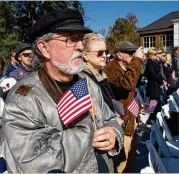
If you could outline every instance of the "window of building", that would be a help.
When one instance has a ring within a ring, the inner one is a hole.
[[[156,47],[155,46],[155,37],[144,37],[144,48]]]
[[[163,46],[173,46],[173,35],[171,34],[167,35],[164,35],[160,37],[161,41]]]
[[[162,46],[166,46],[166,36],[164,35],[165,36],[160,36],[160,40],[162,44]]]

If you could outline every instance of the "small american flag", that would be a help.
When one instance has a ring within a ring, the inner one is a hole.
[[[60,117],[65,126],[67,126],[75,120],[91,109],[92,105],[91,100],[91,98],[88,91],[88,87],[86,78],[85,78],[78,81],[69,88],[60,98],[57,104],[57,109]]]
[[[156,106],[158,102],[157,100],[151,100],[149,104],[150,111],[153,112],[154,112]]]
[[[133,99],[129,104],[127,108],[135,117],[138,117],[139,113],[139,108],[137,95],[135,95]]]

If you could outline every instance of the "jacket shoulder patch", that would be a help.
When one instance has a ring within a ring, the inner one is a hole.
[[[15,93],[18,94],[23,95],[21,96],[26,96],[32,88],[31,86],[23,85],[22,85],[18,87]]]

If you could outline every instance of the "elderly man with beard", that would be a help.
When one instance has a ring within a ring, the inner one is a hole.
[[[124,148],[126,157],[125,158],[118,168],[119,173],[123,172],[130,173],[134,172],[135,160],[135,156],[134,158],[135,152],[135,148],[136,142],[134,134],[136,126],[136,119],[134,115],[127,109],[129,104],[133,99],[137,83],[138,80],[141,72],[141,65],[144,55],[142,47],[141,47],[137,49],[137,47],[131,43],[127,41],[122,41],[117,43],[116,44],[114,49],[116,55],[115,59],[108,64],[106,65],[105,70],[104,70],[108,77],[108,81],[115,97],[116,99],[117,100],[123,103],[124,111],[124,117],[120,117],[125,121],[126,125],[126,126],[124,130],[125,135],[124,138]],[[129,152],[134,155],[130,156],[129,157]]]
[[[59,115],[59,109],[64,101],[58,102],[60,97],[61,98],[69,88],[81,80],[81,76],[77,74],[83,69],[83,59],[82,55],[83,47],[82,43],[84,34],[92,31],[85,27],[81,13],[75,10],[69,9],[59,10],[54,11],[45,15],[34,24],[29,33],[30,38],[35,41],[35,52],[32,58],[32,66],[36,71],[31,74],[25,79],[19,82],[10,92],[6,101],[3,118],[4,146],[5,155],[8,166],[8,172],[17,173],[45,173],[54,171],[59,172],[77,172],[92,173],[101,172],[105,173],[114,171],[114,167],[112,163],[111,156],[118,154],[123,145],[123,131],[116,121],[116,116],[110,110],[103,100],[99,87],[92,81],[88,79],[90,95],[92,100],[95,105],[96,115],[92,118],[92,112],[88,111],[84,113],[79,117],[67,125],[61,117],[62,111]],[[76,89],[79,95],[84,91]],[[97,129],[95,132],[95,122]],[[69,110],[66,115],[70,112]]]

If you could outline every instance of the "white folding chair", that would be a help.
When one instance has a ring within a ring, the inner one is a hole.
[[[165,139],[161,140],[162,136],[161,136],[157,133],[160,132],[160,131],[157,125],[155,124],[152,125],[152,130],[150,136],[150,142],[149,139],[146,143],[147,147],[149,151],[149,164],[152,169],[157,173],[178,173],[179,171],[179,159],[177,158],[172,158],[170,153],[166,146],[167,145],[163,142],[164,140]]]
[[[149,173],[152,174],[150,173],[155,173],[153,169],[154,168],[152,168],[148,166],[144,168],[139,172],[142,173],[146,173],[144,174]]]
[[[161,111],[162,115],[166,116],[168,120],[169,119],[171,118],[170,114],[170,110],[169,103],[168,103],[163,106],[162,107]]]
[[[164,113],[159,112],[158,111],[157,116],[159,123],[163,130],[163,136],[165,140],[165,138],[169,141],[174,141],[179,140],[179,136],[172,136],[171,132],[163,116],[165,115],[161,115]]]
[[[179,107],[176,102],[173,96],[171,95],[170,95],[168,100],[167,100],[169,104],[170,109],[171,111],[179,113]]]
[[[174,145],[174,143],[166,142],[162,135],[162,134],[158,125],[157,124],[153,124],[151,130],[152,130],[151,134],[155,134],[151,136],[150,137],[151,142],[157,141],[157,142],[159,146],[157,152],[158,152],[160,156],[169,157],[175,157],[179,158],[179,144],[177,141]]]
[[[160,158],[151,142],[148,140],[146,142],[147,147],[149,151],[148,159],[149,161],[149,165],[153,170],[155,173],[167,173],[167,172]]]

